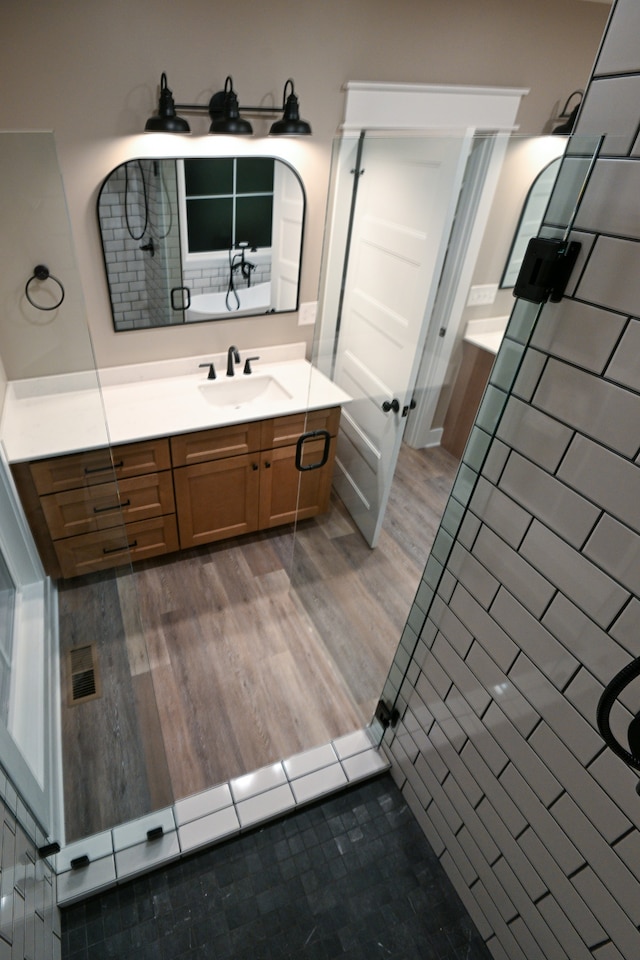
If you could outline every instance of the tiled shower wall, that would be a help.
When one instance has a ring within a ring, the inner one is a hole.
[[[638,777],[604,745],[596,726],[596,707],[605,684],[640,652],[640,44],[640,4],[635,0],[617,0],[588,88],[577,134],[605,136],[571,236],[583,244],[565,299],[559,304],[518,303],[511,320],[385,692],[389,700],[399,689],[400,722],[384,736],[396,779],[497,960],[577,959],[636,960],[640,954],[640,797],[636,792]],[[640,708],[640,690],[636,684],[614,709],[611,725],[624,746],[629,720]]]
[[[56,879],[48,862],[39,858],[35,842],[29,837],[37,836],[39,832],[33,820],[13,788],[0,770],[0,791],[5,799],[0,801],[1,848],[0,861],[0,960],[59,960],[61,953],[60,913],[56,905]]]

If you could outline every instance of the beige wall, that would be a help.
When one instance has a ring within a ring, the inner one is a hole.
[[[307,189],[308,212],[301,294],[303,302],[317,297],[331,142],[341,120],[344,100],[343,85],[347,80],[383,80],[530,87],[519,118],[521,133],[542,133],[554,109],[574,87],[585,86],[609,10],[605,4],[563,0],[482,0],[395,0],[324,0],[312,5],[280,0],[216,6],[204,0],[91,0],[3,0],[0,129],[54,129],[97,362],[100,366],[224,349],[231,337],[246,346],[302,337],[310,332],[291,314],[260,328],[257,321],[197,325],[193,328],[113,334],[94,209],[99,183],[113,166],[143,149],[137,136],[155,105],[160,72],[166,71],[177,102],[205,102],[231,72],[242,103],[260,103],[267,94],[279,99],[285,78],[294,76],[303,114],[314,125],[313,141],[291,144]]]

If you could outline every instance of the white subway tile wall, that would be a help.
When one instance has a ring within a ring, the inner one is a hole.
[[[583,246],[565,297],[560,304],[516,305],[443,522],[453,546],[447,555],[444,539],[427,567],[419,604],[409,615],[415,647],[408,671],[393,670],[384,693],[396,698],[401,720],[383,737],[395,777],[495,958],[635,960],[640,956],[640,799],[635,788],[639,777],[605,746],[596,726],[596,708],[605,684],[640,651],[640,208],[640,4],[635,0],[616,0],[589,86],[576,134],[603,136],[601,149],[586,188],[573,235]],[[611,714],[612,728],[624,746],[629,721],[640,708],[638,685],[622,694]],[[577,157],[563,179],[569,184],[590,165]],[[556,197],[550,208],[565,213],[571,204]],[[521,366],[516,344],[525,345]]]
[[[7,802],[0,801],[0,811],[2,826],[0,865],[0,957],[25,958],[29,960],[59,960],[61,953],[60,915],[56,905],[56,876],[49,863],[39,856],[37,842],[30,838],[39,836],[38,828],[10,786],[5,790],[5,776],[0,774],[3,795],[8,798]],[[18,809],[24,821],[17,816]]]

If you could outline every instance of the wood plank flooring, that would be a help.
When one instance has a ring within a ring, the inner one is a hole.
[[[94,642],[103,693],[99,699],[66,707],[67,677],[63,674],[63,746],[67,842],[110,827],[208,787],[347,733],[369,722],[386,678],[457,468],[457,461],[442,449],[417,451],[403,446],[379,545],[371,551],[335,495],[327,515],[297,525],[204,547],[125,570],[60,583],[61,662],[70,647]]]

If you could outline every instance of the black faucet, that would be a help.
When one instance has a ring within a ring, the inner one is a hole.
[[[245,241],[237,243],[237,249],[241,250],[240,254],[233,255],[231,263],[231,275],[238,270],[247,282],[249,288],[251,284],[251,274],[256,268],[255,264],[245,259],[245,251],[250,248],[253,253],[257,248]]]
[[[228,350],[228,358],[226,376],[234,376],[235,373],[234,368],[234,363],[240,363],[240,355],[237,347],[232,345]]]

